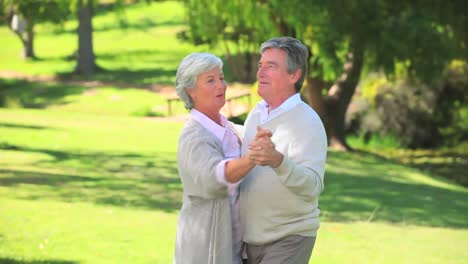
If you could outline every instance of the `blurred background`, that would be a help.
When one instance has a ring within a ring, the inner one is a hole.
[[[468,263],[468,141],[468,2],[461,0],[440,1],[366,0],[353,1],[203,0],[169,1],[105,0],[0,0],[0,263],[171,263],[177,218],[183,194],[176,163],[177,139],[187,113],[175,93],[175,73],[180,60],[191,52],[212,52],[222,58],[228,87],[227,102],[222,112],[236,123],[243,124],[249,110],[261,99],[257,94],[256,73],[260,44],[274,36],[290,36],[301,40],[309,49],[309,72],[301,92],[302,98],[317,111],[325,124],[329,141],[325,189],[320,202],[322,225],[310,263]]]

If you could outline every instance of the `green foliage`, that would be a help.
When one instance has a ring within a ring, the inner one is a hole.
[[[208,44],[212,49],[217,48],[222,50],[234,81],[247,82],[251,83],[255,79],[252,73],[256,71],[258,48],[259,44],[269,36],[273,28],[265,8],[259,3],[255,1],[243,1],[239,0],[229,1],[185,0],[188,29],[179,33],[179,39],[189,41],[195,45]]]
[[[455,57],[467,58],[467,38],[464,30],[460,25],[468,20],[459,2],[441,2],[430,4],[424,1],[389,1],[385,0],[373,1],[290,1],[287,6],[281,1],[274,0],[264,1],[244,1],[239,5],[238,1],[231,1],[227,4],[221,1],[204,1],[196,0],[185,2],[188,6],[188,22],[190,26],[190,39],[195,43],[221,44],[225,41],[241,39],[256,45],[277,34],[284,34],[297,37],[309,46],[312,53],[311,68],[313,76],[320,76],[327,81],[335,81],[342,71],[348,52],[366,51],[366,70],[384,69],[388,73],[395,73],[396,65],[403,62],[409,74],[425,80],[437,79],[445,66]],[[230,28],[229,35],[225,30]]]
[[[424,85],[415,83],[400,82],[393,86],[381,87],[379,95],[375,98],[377,107],[377,114],[382,123],[382,133],[389,134],[398,135],[401,142],[402,146],[413,148],[419,148],[417,147],[427,148],[436,146],[441,139],[437,133],[436,124],[433,120],[434,108],[437,99],[436,94]]]
[[[374,102],[375,104],[375,99],[379,92],[379,88],[388,85],[388,81],[386,77],[383,75],[375,74],[371,74],[373,75],[369,75],[360,83],[361,91],[361,97],[367,101],[370,102],[372,107],[375,107]]]
[[[34,0],[23,0],[19,1],[9,0],[3,0],[2,10],[3,10],[2,14],[10,21],[12,13],[16,13],[23,17],[28,19],[28,22],[34,24],[44,22],[49,22],[58,23],[62,22],[66,20],[70,14],[69,1],[57,0],[44,0],[40,1]]]
[[[466,92],[468,88],[468,81],[466,77],[467,67],[466,63],[459,61],[454,61],[444,74],[444,78],[438,83],[430,87],[421,83],[411,82],[406,79],[398,81],[391,81],[380,75],[376,75],[363,82],[361,99],[355,98],[352,109],[359,108],[348,115],[353,127],[351,129],[358,134],[369,134],[392,135],[398,138],[401,146],[413,148],[431,148],[442,145],[453,145],[468,139],[468,121],[466,113],[468,108],[468,100]],[[369,104],[364,103],[364,98]],[[364,107],[358,107],[361,103]]]
[[[260,40],[264,39],[271,27],[271,23],[269,23],[268,17],[261,5],[253,1],[243,1],[237,0],[225,2],[227,1],[185,0],[187,16],[187,20],[189,27],[188,31],[185,33],[187,38],[194,43],[198,44],[205,43],[210,44],[210,46],[225,45],[230,41],[245,48],[246,49],[241,51],[252,51],[258,48],[255,44]]]
[[[468,139],[468,67],[468,63],[461,61],[453,61],[451,65],[445,73],[446,79],[442,84],[442,90],[438,96],[434,118],[438,124],[438,131],[444,139],[444,142],[448,145],[453,146],[460,142]]]

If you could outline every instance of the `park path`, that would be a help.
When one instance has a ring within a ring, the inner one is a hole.
[[[54,76],[40,75],[31,75],[15,71],[9,71],[5,70],[0,72],[0,78],[8,78],[24,80],[32,82],[44,82],[61,83],[69,85],[78,85],[90,88],[90,90],[105,86],[109,86],[125,88],[139,88],[151,91],[159,94],[167,99],[168,104],[172,101],[176,101],[177,96],[174,85],[162,85],[158,84],[146,85],[114,81],[84,80],[69,78],[67,79]],[[227,102],[221,111],[223,115],[228,117],[237,116],[248,112],[252,106],[251,103],[240,102],[236,99],[249,95],[249,85],[237,83],[228,84]],[[183,122],[188,116],[184,114],[182,115],[171,115],[164,117],[149,117],[152,119],[160,121],[179,121]]]

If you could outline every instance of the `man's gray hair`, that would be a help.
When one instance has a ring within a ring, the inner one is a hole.
[[[260,48],[260,52],[262,55],[264,51],[271,48],[277,48],[282,50],[286,52],[287,57],[286,61],[287,65],[287,70],[289,74],[294,73],[297,69],[301,69],[301,75],[295,85],[296,92],[299,92],[303,85],[304,80],[308,73],[307,71],[308,61],[308,51],[307,47],[298,40],[294,38],[290,37],[279,37],[270,39],[262,44]]]
[[[199,75],[215,68],[216,67],[222,69],[223,65],[222,60],[218,57],[210,53],[191,53],[184,58],[179,65],[177,70],[176,77],[176,91],[178,96],[184,103],[186,109],[193,109],[193,101],[189,94],[185,91],[195,88],[196,82]]]

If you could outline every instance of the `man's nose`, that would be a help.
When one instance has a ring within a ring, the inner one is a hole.
[[[257,76],[262,76],[263,74],[263,68],[261,67],[259,67],[257,71]]]

